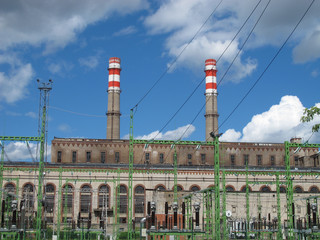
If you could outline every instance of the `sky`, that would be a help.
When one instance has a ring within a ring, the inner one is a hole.
[[[127,138],[130,127],[130,109],[134,108],[134,138],[179,139],[205,141],[205,105],[204,61],[209,58],[217,59],[219,131],[223,134],[220,141],[262,142],[281,143],[293,137],[301,137],[303,141],[320,143],[320,134],[311,132],[312,125],[320,121],[320,116],[309,123],[299,122],[304,110],[315,105],[320,106],[319,94],[320,80],[320,1],[315,2],[283,47],[286,40],[312,1],[288,0],[279,1],[271,0],[245,0],[241,1],[229,0],[121,0],[97,1],[75,0],[56,1],[30,0],[1,0],[0,5],[0,136],[38,136],[39,94],[37,79],[43,82],[53,81],[48,110],[48,153],[50,157],[50,144],[53,137],[70,138],[106,138],[106,128],[108,61],[110,57],[121,57],[121,117],[120,138]],[[36,158],[37,143],[29,143],[30,152],[26,143],[4,142],[8,161]]]

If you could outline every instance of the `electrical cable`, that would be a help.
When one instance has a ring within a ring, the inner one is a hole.
[[[210,14],[205,21],[197,31],[195,34],[174,60],[166,69],[160,76],[158,79],[151,87],[141,99],[135,105],[132,109],[137,109],[138,105],[143,101],[152,90],[159,82],[168,72],[177,61],[180,57],[182,54],[195,38],[205,25],[218,8],[221,4],[224,1],[222,0],[221,0],[217,6],[215,8]]]
[[[90,117],[105,118],[105,116],[103,115],[94,115],[82,113],[72,111],[56,107],[52,106],[48,106],[48,108],[50,108],[56,110],[65,112],[77,115]]]
[[[282,50],[288,41],[302,21],[309,10],[313,4],[315,0],[313,0],[308,7],[300,19],[291,32],[282,45],[278,50],[274,56],[264,70],[260,75],[252,86],[240,101],[227,117],[221,124],[220,127],[224,125],[227,120],[229,119],[242,103],[254,88],[261,79],[265,73],[269,68],[279,54]]]
[[[204,82],[205,78],[205,76],[199,83],[196,87],[178,109],[172,116],[165,124],[161,129],[159,132],[153,139],[154,140],[165,128],[173,119],[180,111],[190,99],[194,94],[203,82]],[[249,15],[243,23],[242,25],[232,39],[229,44],[224,50],[216,62],[217,64],[219,61],[230,46],[236,38],[245,25],[248,21],[257,8],[261,2],[263,0],[260,0],[251,11]],[[184,135],[186,131],[182,134],[182,136]],[[204,105],[202,108],[202,109],[204,108],[205,104]],[[189,126],[187,129],[187,130],[189,129],[190,125]],[[178,138],[181,139],[182,137]],[[269,1],[270,3],[270,0]],[[261,15],[260,16],[261,18]]]

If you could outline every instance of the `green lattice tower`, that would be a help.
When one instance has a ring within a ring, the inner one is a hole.
[[[223,196],[222,194],[223,198],[222,200],[223,202],[223,213],[222,217],[223,221],[223,239],[226,240],[228,239],[227,224],[226,207],[226,182],[225,175],[225,171],[223,168],[222,175],[222,182],[223,192]]]
[[[276,183],[277,199],[277,215],[278,223],[277,240],[283,239],[282,238],[282,233],[281,216],[281,209],[280,192],[280,186],[279,177],[279,173],[276,173]]]
[[[250,211],[249,200],[250,202],[249,195],[249,186],[248,173],[249,175],[248,170],[248,161],[246,161],[246,223],[247,221],[246,226],[246,239],[249,240],[250,238],[249,234],[250,220]]]
[[[220,178],[219,180],[220,172],[219,152],[219,139],[220,138],[216,137],[214,139],[214,175],[215,195],[215,222],[214,220],[215,228],[215,233],[216,239],[220,239],[221,236],[220,231]]]
[[[60,239],[60,234],[61,228],[60,230],[61,226],[60,227],[61,219],[61,207],[62,191],[62,167],[60,167],[59,170],[59,182],[58,199],[58,206],[57,223],[57,239]]]
[[[129,191],[128,196],[128,240],[132,240],[133,236],[133,232],[134,230],[132,229],[133,225],[132,226],[133,214],[133,109],[131,109],[130,114],[130,124],[129,143],[129,169],[128,188]]]

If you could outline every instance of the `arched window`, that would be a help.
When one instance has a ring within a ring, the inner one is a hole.
[[[54,211],[54,206],[55,192],[55,188],[53,184],[47,184],[45,187],[44,193],[45,199],[45,211],[48,213],[53,213]]]
[[[139,213],[144,214],[145,198],[145,190],[143,186],[137,186],[134,191],[134,197],[135,213]]]
[[[234,192],[235,190],[233,186],[227,186],[226,188],[226,192]]]
[[[85,185],[81,187],[80,192],[80,212],[83,213],[89,213],[91,210],[91,193],[92,195],[91,187],[89,185]]]
[[[177,185],[177,191],[183,191],[183,187],[181,185]],[[173,189],[174,191],[174,186]]]
[[[192,186],[190,189],[190,191],[195,192],[200,190],[200,187],[196,186]]]
[[[158,185],[160,186],[156,186],[155,190],[160,191],[166,191],[166,188],[162,185]]]
[[[241,192],[246,192],[246,186],[244,186],[241,188]],[[249,187],[249,192],[252,192],[252,190],[250,186]]]
[[[24,185],[23,190],[23,199],[25,199],[25,211],[31,213],[33,213],[34,207],[34,189],[32,184],[30,183],[28,183]]]
[[[260,192],[271,192],[271,191],[270,187],[266,186],[264,186],[260,188]]]
[[[16,188],[15,190],[15,185],[12,183],[7,183],[4,188],[5,192],[7,193],[11,193],[15,194]]]
[[[319,193],[319,188],[315,186],[311,186],[313,187],[310,187],[309,192],[312,193]]]
[[[127,189],[125,185],[120,185],[120,213],[125,213],[126,215],[127,211],[127,204],[128,206],[127,199]]]
[[[286,187],[284,186],[280,186],[280,193],[286,193]]]
[[[109,197],[110,192],[110,188],[109,186],[105,184],[106,185],[101,185],[99,188],[99,193],[98,191],[99,196],[98,198],[99,204],[98,202],[98,207],[102,209],[105,208],[109,209],[110,207],[109,203],[110,199],[110,195]]]
[[[66,211],[66,213],[72,213],[73,209],[73,189],[72,185],[68,184],[69,185],[65,185],[62,190],[62,207],[63,215]]]
[[[303,191],[302,187],[298,186],[297,185],[294,189],[294,193],[303,193]]]

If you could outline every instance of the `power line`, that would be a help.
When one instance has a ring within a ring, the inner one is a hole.
[[[205,25],[218,8],[221,4],[224,1],[222,0],[219,3],[207,18],[205,21],[197,31],[195,34],[174,60],[166,69],[160,76],[158,79],[145,94],[137,103],[132,109],[133,109],[137,108],[139,104],[143,101],[152,90],[159,82],[168,72],[174,65],[180,57],[182,54],[195,38]]]
[[[105,116],[101,115],[94,115],[82,113],[72,111],[56,107],[52,106],[48,106],[48,108],[54,109],[60,111],[69,113],[82,116],[93,117],[101,118],[105,118]]]
[[[279,54],[286,44],[295,31],[302,21],[309,10],[313,4],[315,0],[313,0],[300,19],[293,29],[277,52],[271,60],[264,70],[260,75],[252,86],[240,101],[236,106],[231,112],[228,116],[222,123],[220,126],[220,127],[224,125],[225,122],[229,119],[242,103],[245,99],[250,93],[261,79],[265,73],[269,68]]]

